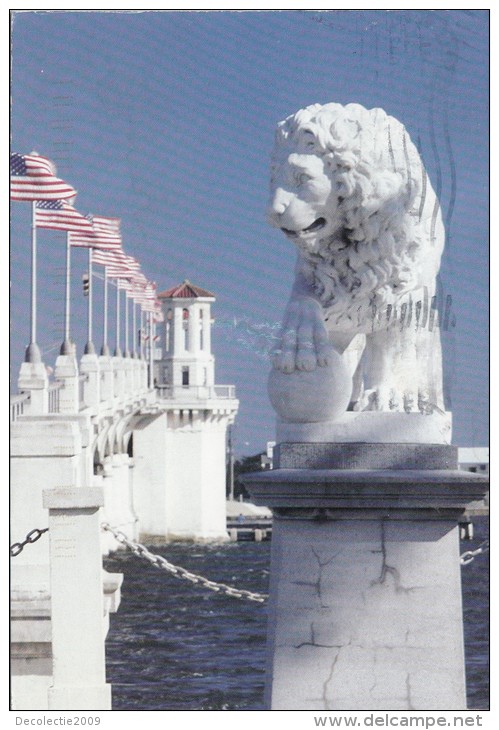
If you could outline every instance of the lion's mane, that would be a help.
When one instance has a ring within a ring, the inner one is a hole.
[[[380,109],[368,110],[357,104],[340,105],[332,103],[324,105],[312,105],[287,118],[277,126],[274,163],[291,153],[315,154],[323,158],[338,196],[335,215],[342,235],[323,240],[320,248],[315,254],[302,249],[301,264],[302,272],[312,284],[328,314],[338,321],[352,317],[352,311],[367,306],[381,307],[395,303],[403,295],[431,282],[438,270],[444,237],[439,207],[419,155],[403,125]]]

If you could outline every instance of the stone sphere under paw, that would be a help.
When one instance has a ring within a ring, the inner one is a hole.
[[[268,384],[268,391],[271,404],[278,415],[283,421],[300,423],[330,421],[337,420],[347,410],[352,394],[352,378],[341,356],[337,353],[333,352],[326,367],[318,367],[310,371],[304,371],[296,370],[290,374],[274,369],[270,372]]]

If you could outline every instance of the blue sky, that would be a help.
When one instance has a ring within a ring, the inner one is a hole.
[[[30,11],[14,13],[12,29],[11,150],[26,154],[34,149],[55,161],[59,174],[79,191],[76,203],[79,212],[121,217],[124,249],[140,260],[144,274],[164,290],[186,278],[215,293],[213,341],[217,383],[235,383],[241,404],[234,435],[237,454],[257,454],[274,435],[274,417],[265,391],[269,365],[266,349],[279,324],[292,282],[295,254],[289,241],[265,223],[270,155],[276,122],[311,103],[358,102],[369,108],[378,106],[402,121],[419,147],[435,190],[439,191],[448,235],[440,277],[443,293],[451,296],[457,326],[443,333],[446,384],[454,419],[454,443],[481,446],[488,443],[488,221],[488,116],[488,14],[487,10],[385,11],[316,11],[106,12]],[[39,230],[39,292],[38,340],[46,365],[53,365],[63,336],[65,234]],[[22,203],[11,204],[11,373],[13,390],[29,335],[30,205]],[[81,275],[86,268],[84,251],[73,252],[72,331],[80,355],[85,342],[85,303],[81,291]],[[96,314],[94,342],[100,347],[101,321]],[[98,312],[100,286],[95,285]]]

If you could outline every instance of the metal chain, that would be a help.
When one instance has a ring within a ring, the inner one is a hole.
[[[36,528],[27,534],[25,540],[22,542],[13,543],[10,547],[10,554],[12,558],[20,554],[24,550],[25,545],[35,543],[49,528],[40,529]]]
[[[484,540],[476,550],[472,551],[467,551],[460,555],[460,565],[466,565],[470,563],[474,560],[477,555],[483,554],[489,551],[489,540]]]
[[[235,598],[243,598],[252,601],[262,603],[267,600],[268,595],[256,593],[250,591],[238,589],[228,585],[209,580],[199,575],[193,573],[181,567],[174,565],[161,556],[150,552],[145,546],[129,539],[124,533],[113,528],[107,523],[101,523],[102,529],[113,534],[116,540],[127,547],[137,556],[144,558],[154,566],[165,570],[177,578],[187,580],[195,584],[199,584],[204,587],[215,592],[219,592]]]
[[[243,598],[257,602],[263,602],[268,598],[268,594],[260,594],[235,588],[222,583],[218,583],[192,573],[183,568],[174,565],[161,556],[152,553],[143,545],[129,540],[125,534],[112,528],[108,523],[102,523],[101,528],[113,534],[118,542],[127,546],[135,555],[146,558],[153,566],[163,568],[176,577],[188,580],[195,584],[200,584],[207,588],[216,592],[222,592],[232,597]],[[24,541],[13,543],[10,547],[10,557],[15,557],[21,553],[26,545],[36,543],[49,528],[40,529],[36,528],[27,534]],[[485,540],[474,551],[466,551],[460,555],[460,565],[466,565],[472,562],[476,557],[489,551],[489,540]]]

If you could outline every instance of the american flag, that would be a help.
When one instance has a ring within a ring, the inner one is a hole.
[[[161,311],[156,307],[155,311],[154,312],[154,320],[156,323],[160,323],[164,322],[164,315],[162,311]]]
[[[106,276],[112,278],[128,280],[129,284],[136,276],[139,272],[134,272],[127,263],[127,259],[132,257],[127,257],[122,250],[113,251],[97,250],[93,252],[92,262],[106,267]]]
[[[121,220],[117,218],[112,218],[92,215],[91,218],[95,233],[100,236],[111,242],[121,245],[121,235],[120,230]]]
[[[98,251],[94,254],[93,261],[106,267],[106,275],[110,278],[125,279],[129,282],[120,286],[120,288],[126,288],[131,297],[131,282],[140,282],[143,275],[140,271],[140,263],[133,257],[125,254],[123,250],[118,251]]]
[[[37,201],[35,207],[35,221],[36,227],[60,230],[82,232],[92,232],[92,224],[88,217],[86,217],[79,213],[71,204],[64,200],[50,200],[46,201]]]
[[[93,258],[92,256],[93,263],[99,264],[107,267],[114,264],[118,264],[123,258],[125,254],[122,249],[110,250],[98,249],[93,252]]]
[[[76,191],[68,184],[56,176],[56,168],[50,160],[35,153],[28,155],[22,155],[18,153],[10,153],[10,196],[12,200],[26,201],[70,199],[76,197]]]
[[[156,293],[157,287],[155,283],[148,281],[144,288],[143,293],[135,300],[140,304],[143,311],[147,311],[152,312],[156,311],[156,307],[155,303],[160,300],[156,300]]]
[[[140,270],[140,264],[137,259],[131,256],[125,255],[125,259],[128,266],[133,272],[138,273]]]
[[[127,279],[132,280],[136,274],[130,269],[125,259],[117,259],[116,262],[106,267],[106,275],[111,278],[123,279]]]
[[[84,233],[70,232],[69,237],[71,246],[87,247],[91,247],[96,249],[113,250],[117,251],[121,249],[122,241],[120,231],[120,219],[114,218],[107,218],[100,216],[89,216],[92,223],[92,232]]]
[[[144,288],[147,281],[143,273],[139,271],[135,275],[132,281],[132,292],[131,296],[137,300],[144,295]]]

